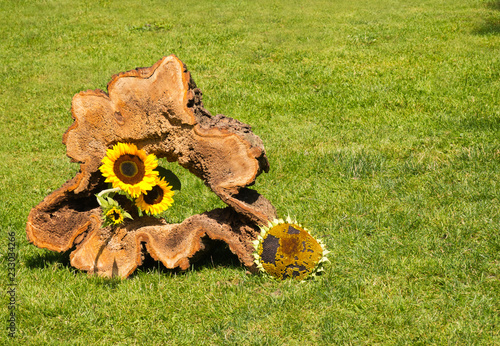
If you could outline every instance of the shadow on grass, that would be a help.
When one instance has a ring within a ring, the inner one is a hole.
[[[500,126],[500,118],[493,116],[489,117],[483,116],[468,116],[463,119],[459,120],[460,128],[463,128],[478,131],[476,130],[486,131],[490,130],[491,131],[496,131]]]
[[[500,33],[500,20],[486,20],[475,30],[475,34],[482,35],[499,35]]]
[[[31,269],[41,269],[46,268],[57,263],[63,266],[67,267],[71,267],[69,258],[70,252],[61,253],[50,251],[46,251],[42,253],[26,259],[26,266]]]
[[[210,249],[201,255],[197,255],[189,261],[193,264],[189,269],[191,271],[200,271],[206,268],[215,268],[219,267],[234,268],[241,267],[242,265],[237,256],[230,251],[228,246],[224,241],[210,240]],[[168,269],[159,261],[154,260],[147,252],[143,264],[130,276],[136,275],[138,271],[149,272],[157,271],[161,273],[170,274],[180,274],[188,272],[178,269]]]
[[[189,270],[199,271],[205,268],[226,267],[232,267],[234,268],[242,266],[237,256],[230,251],[228,246],[224,241],[210,241],[210,250],[203,254],[192,260],[194,263]],[[78,270],[72,267],[69,258],[71,251],[62,253],[46,251],[26,259],[26,266],[30,269],[42,269],[54,266],[63,266],[78,271]],[[146,273],[156,271],[167,274],[181,274],[185,272],[179,269],[167,269],[161,262],[154,260],[147,252],[142,265],[138,267],[130,277],[132,277],[141,271]]]
[[[492,0],[486,4],[487,7],[494,10],[500,11],[500,0]]]
[[[500,20],[497,15],[492,15],[483,19],[474,32],[475,34],[482,35],[500,35]],[[486,6],[489,9],[497,11],[500,11],[500,0],[495,0],[487,3]]]

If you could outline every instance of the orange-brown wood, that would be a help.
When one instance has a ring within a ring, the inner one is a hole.
[[[203,106],[201,92],[196,86],[185,66],[176,56],[171,55],[146,68],[140,68],[113,76],[108,85],[108,93],[101,90],[89,90],[75,95],[72,102],[72,114],[74,121],[62,138],[67,148],[67,155],[75,162],[80,163],[80,172],[60,188],[52,193],[29,213],[26,231],[29,241],[39,247],[61,252],[71,250],[71,264],[75,267],[98,275],[127,277],[141,264],[146,251],[155,259],[160,261],[168,268],[187,269],[194,256],[204,250],[208,239],[223,240],[246,267],[253,269],[251,241],[256,238],[260,226],[275,218],[277,213],[271,203],[256,191],[247,188],[263,172],[268,172],[269,166],[262,142],[251,130],[250,126],[223,115],[212,116]],[[107,187],[98,168],[107,149],[119,142],[134,143],[146,152],[179,164],[201,179],[228,207],[192,216],[179,224],[167,224],[164,220],[150,217],[136,218],[116,228],[102,227],[101,210],[94,195]]]

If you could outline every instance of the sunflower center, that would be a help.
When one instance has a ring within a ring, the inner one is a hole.
[[[130,161],[125,161],[127,162],[123,162],[120,166],[120,172],[124,175],[128,177],[132,177],[136,175],[138,171],[137,165],[134,162]]]
[[[282,248],[282,252],[285,254],[290,256],[302,252],[300,246],[300,242],[298,238],[296,237],[292,237],[288,238],[282,238],[281,240]]]
[[[276,257],[278,250],[280,246],[280,239],[270,234],[268,234],[266,238],[264,240],[262,244],[262,250],[261,257],[263,262],[266,263],[276,264]]]
[[[111,219],[114,221],[116,221],[120,219],[121,215],[115,210],[113,210],[110,215]]]
[[[116,224],[120,223],[123,219],[123,217],[120,211],[115,208],[114,208],[106,213],[106,217],[110,219],[114,224]]]
[[[133,185],[141,182],[144,177],[145,173],[145,166],[143,161],[139,157],[135,155],[126,154],[119,157],[114,163],[113,170],[116,176],[123,182],[127,184]]]
[[[148,191],[144,196],[144,200],[147,204],[152,205],[160,203],[163,199],[164,193],[163,189],[159,186],[157,185],[155,186],[154,186],[152,190]]]

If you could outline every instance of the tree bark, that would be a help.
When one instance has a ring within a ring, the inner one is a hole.
[[[72,101],[72,115],[74,122],[62,137],[67,149],[67,155],[75,162],[80,163],[80,172],[47,197],[29,213],[26,231],[29,241],[39,247],[61,252],[73,250],[70,256],[71,264],[76,268],[107,277],[117,276],[128,277],[142,262],[145,251],[169,268],[187,269],[194,256],[204,250],[208,238],[225,241],[246,267],[254,269],[251,241],[257,237],[260,227],[276,217],[276,210],[269,201],[257,192],[248,188],[261,173],[270,170],[262,141],[251,130],[250,126],[223,115],[212,116],[203,106],[201,92],[196,86],[185,66],[176,56],[171,55],[146,68],[139,68],[113,76],[107,87],[108,93],[101,90],[90,90],[76,94]],[[94,195],[108,187],[99,169],[106,150],[118,142],[133,143],[146,152],[179,164],[201,179],[228,207],[191,216],[179,224],[167,224],[165,220],[151,217],[135,218],[118,227],[102,227],[101,209]]]

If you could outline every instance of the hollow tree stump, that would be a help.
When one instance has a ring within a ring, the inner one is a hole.
[[[194,256],[204,251],[208,239],[225,241],[244,266],[254,270],[251,241],[257,237],[260,226],[275,218],[277,213],[271,203],[256,191],[248,188],[260,173],[268,171],[269,165],[262,142],[251,130],[250,126],[223,115],[212,116],[203,106],[201,92],[196,86],[185,66],[176,56],[171,55],[146,68],[139,68],[113,76],[107,87],[108,93],[101,90],[90,90],[74,95],[72,102],[72,115],[74,122],[62,137],[67,149],[67,155],[75,162],[80,163],[80,172],[47,197],[29,213],[26,229],[28,240],[38,247],[61,252],[72,250],[70,257],[72,266],[98,275],[127,277],[142,263],[145,251],[169,268],[187,269]],[[189,217],[180,224],[168,224],[165,220],[152,217],[134,218],[117,227],[102,227],[101,209],[94,195],[107,187],[99,168],[107,149],[119,142],[133,143],[146,152],[179,164],[201,179],[228,206]]]

